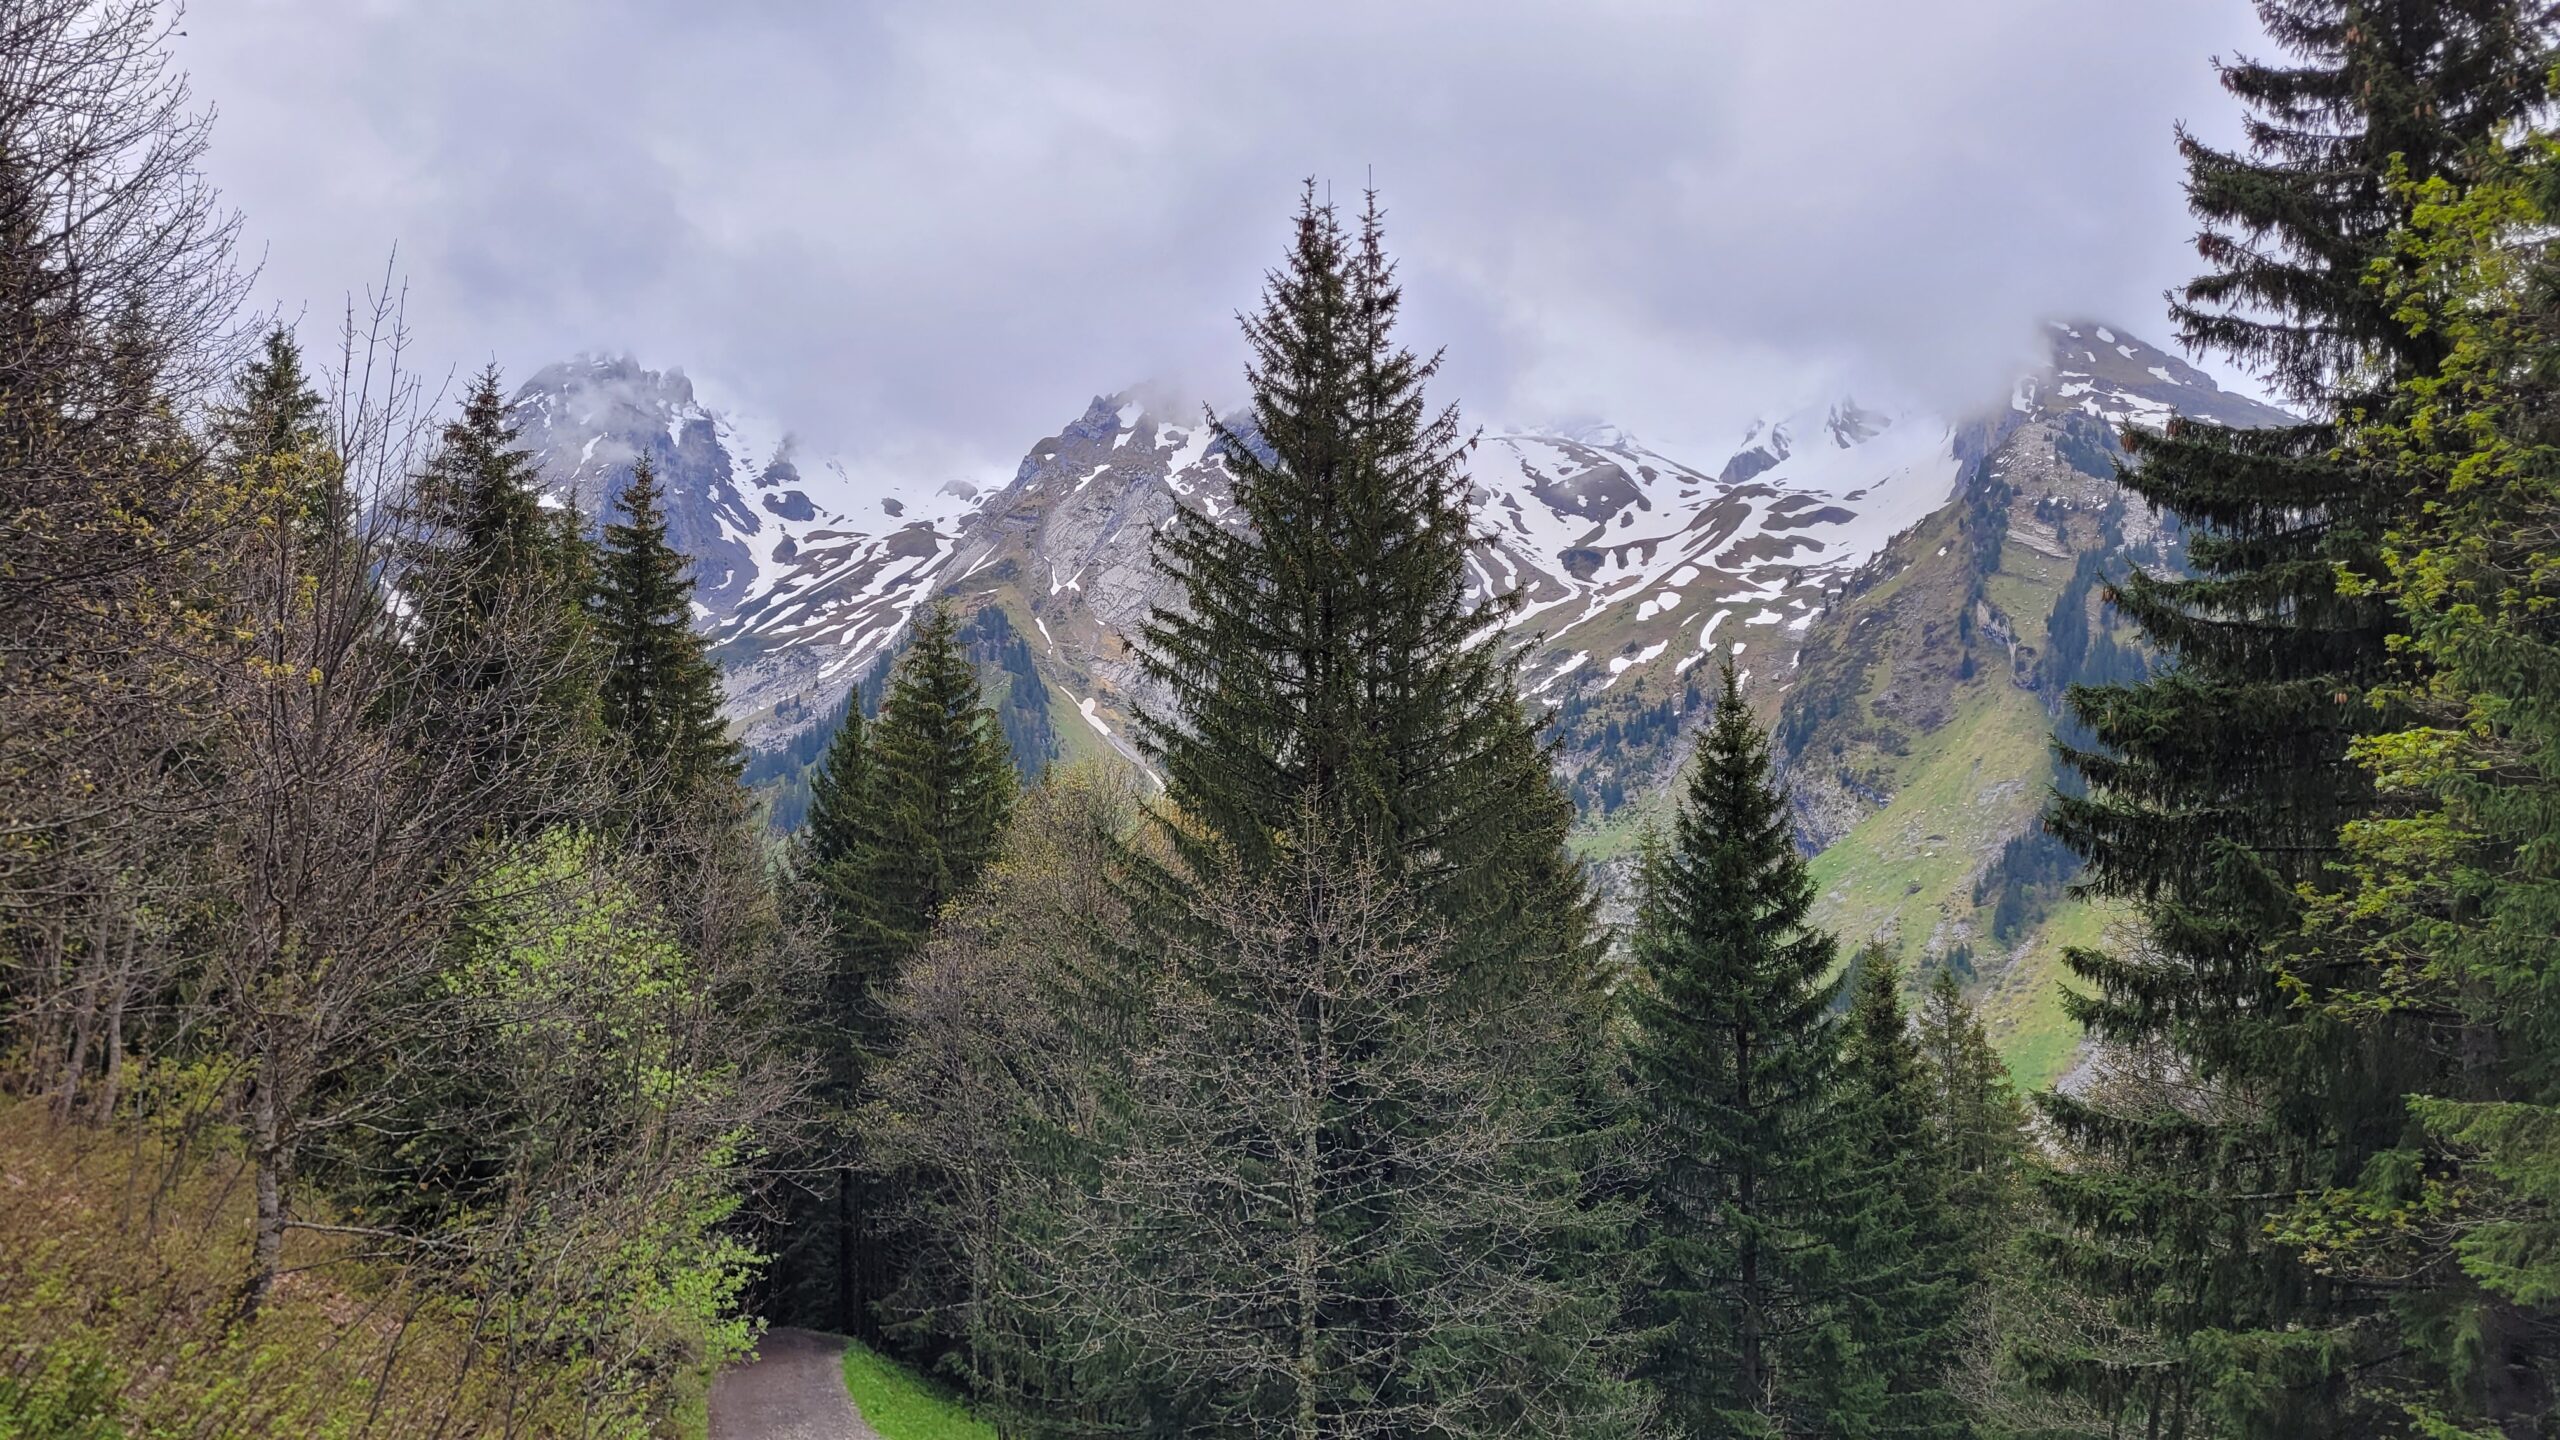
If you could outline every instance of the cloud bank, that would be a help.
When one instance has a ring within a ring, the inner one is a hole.
[[[1405,273],[1410,340],[1448,349],[1441,391],[1475,417],[1521,424],[1605,417],[1670,452],[1708,457],[1756,413],[1844,383],[1954,405],[1996,394],[2046,314],[2101,314],[2165,344],[2158,294],[2191,268],[2170,126],[2233,129],[2209,57],[2260,46],[2244,0],[1684,0],[1228,4],[575,0],[224,0],[190,12],[179,53],[220,115],[212,167],[264,254],[263,295],[324,327],[397,245],[421,355],[437,368],[496,361],[516,376],[577,350],[630,350],[866,466],[987,476],[1102,391],[1151,377],[1223,401],[1241,392],[1234,320],[1283,246],[1299,180],[1313,175],[1345,201],[1374,178]]]

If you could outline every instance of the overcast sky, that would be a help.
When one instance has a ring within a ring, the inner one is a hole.
[[[212,170],[245,221],[266,299],[322,333],[397,245],[419,352],[439,370],[497,360],[512,377],[580,350],[630,351],[865,467],[998,474],[1096,394],[1150,377],[1224,403],[1241,393],[1234,317],[1282,249],[1299,177],[1326,179],[1344,200],[1374,175],[1408,284],[1408,339],[1449,351],[1440,393],[1487,423],[1609,419],[1678,458],[1717,465],[1752,415],[1844,386],[1959,406],[1998,393],[2043,315],[2092,314],[2167,344],[2159,293],[2191,269],[2171,125],[2232,130],[2209,60],[2260,45],[2246,0],[1372,0],[849,3],[809,0],[199,0],[179,52],[218,115]]]

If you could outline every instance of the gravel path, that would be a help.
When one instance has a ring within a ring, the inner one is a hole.
[[[761,1339],[756,1360],[728,1370],[715,1379],[709,1399],[709,1440],[878,1440],[874,1431],[862,1421],[847,1393],[842,1375],[843,1338],[787,1326],[770,1330]]]

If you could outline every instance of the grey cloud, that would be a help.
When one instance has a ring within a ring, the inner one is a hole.
[[[1758,409],[1823,385],[1853,383],[1948,402],[1992,392],[2047,313],[2102,313],[2164,342],[2157,294],[2188,268],[2170,123],[2230,128],[2207,58],[2256,44],[2242,0],[1586,0],[1582,3],[976,3],[679,5],[666,0],[231,0],[190,13],[183,56],[220,112],[214,170],[266,248],[265,293],[324,316],[398,244],[422,356],[465,367],[493,357],[517,376],[576,349],[629,349],[873,466],[997,470],[1096,391],[1151,376],[1232,398],[1241,359],[1232,321],[1281,247],[1299,176],[1329,177],[1339,198],[1376,176],[1408,283],[1411,339],[1449,347],[1445,393],[1481,418],[1604,416],[1662,444],[1712,447]]]

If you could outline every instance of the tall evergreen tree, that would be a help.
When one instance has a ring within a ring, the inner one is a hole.
[[[552,559],[538,491],[539,470],[532,454],[516,446],[520,433],[508,418],[498,371],[492,365],[477,378],[458,418],[444,428],[440,445],[415,484],[404,574],[427,642],[467,652],[483,627],[504,622],[530,582],[544,576]]]
[[[721,678],[693,624],[689,560],[671,545],[654,468],[643,454],[615,502],[621,517],[606,524],[595,572],[593,613],[604,666],[599,687],[602,723],[631,768],[631,782],[663,803],[676,803],[736,781],[744,759],[721,718]]]
[[[2141,907],[2148,943],[2128,955],[2075,950],[2068,961],[2093,992],[2073,1008],[2095,1037],[2177,1057],[2192,1098],[2135,1111],[2053,1095],[2047,1113],[2090,1161],[2055,1172],[2047,1188],[2071,1232],[2053,1253],[2064,1272],[2113,1302],[2123,1323],[2171,1336],[2176,1362],[2125,1366],[2099,1350],[2031,1356],[2038,1371],[2102,1409],[2172,1431],[2203,1416],[2242,1432],[2352,1434],[2394,1423],[2385,1391],[2399,1343],[2383,1319],[2390,1295],[2341,1281],[2277,1238],[2269,1219],[2304,1194],[2351,1181],[2407,1127],[2404,1097],[2452,1062],[2436,1018],[2411,1012],[2350,1017],[2333,1000],[2364,988],[2360,958],[2302,935],[2303,895],[2331,886],[2339,828],[2373,808],[2372,786],[2348,757],[2352,738],[2390,720],[2363,701],[2390,662],[2393,618],[2355,577],[2378,572],[2380,538],[2404,492],[2341,446],[2339,421],[2387,401],[2390,387],[2440,364],[2441,342],[2395,321],[2386,292],[2368,284],[2411,204],[2393,177],[2461,179],[2482,141],[2541,104],[2550,61],[2547,6],[2523,0],[2260,0],[2261,19],[2289,60],[2225,65],[2224,86],[2249,107],[2246,151],[2225,152],[2180,134],[2207,269],[2172,306],[2185,340],[2263,368],[2312,418],[2298,427],[2246,433],[2180,421],[2160,435],[2133,433],[2127,485],[2186,525],[2191,577],[2135,576],[2111,595],[2169,662],[2137,684],[2075,689],[2068,706],[2094,740],[2064,753],[2090,790],[2055,802],[2054,831],[2089,861],[2087,886]]]
[[[808,1021],[808,1046],[822,1065],[813,1097],[838,1131],[849,1129],[851,1114],[860,1101],[865,1069],[856,1036],[869,997],[861,973],[845,959],[850,917],[842,913],[858,876],[872,786],[859,684],[846,698],[843,717],[812,772],[807,823],[797,835],[793,856],[809,902],[829,916],[835,940],[826,977]],[[859,1175],[842,1154],[812,1157],[821,1182],[783,1193],[767,1312],[848,1332],[856,1327],[856,1248]]]
[[[1959,1337],[1963,1279],[1961,1218],[1954,1208],[1948,1150],[1932,1110],[1934,1085],[1901,1000],[1901,972],[1890,947],[1875,944],[1862,955],[1843,1037],[1839,1090],[1840,1158],[1833,1191],[1831,1231],[1837,1254],[1830,1301],[1839,1309],[1843,1354],[1817,1377],[1824,1394],[1824,1434],[1834,1436],[1961,1436],[1968,1428],[1947,1381]]]
[[[289,453],[321,443],[323,401],[310,387],[294,332],[280,325],[267,332],[259,355],[238,376],[232,397],[213,416],[213,439],[220,458],[235,465],[257,457]]]
[[[2461,189],[2439,181],[2399,246],[2390,294],[2447,352],[2437,374],[2404,387],[2401,406],[2360,427],[2358,453],[2395,468],[2425,501],[2393,525],[2377,594],[2408,627],[2407,652],[2424,660],[2373,698],[2404,721],[2355,747],[2389,807],[2341,832],[2346,887],[2313,903],[2314,932],[2327,944],[2351,946],[2372,965],[2358,1008],[2441,1014],[2455,1060],[2434,1090],[2409,1097],[2415,1127],[2359,1177],[2294,1207],[2282,1226],[2286,1242],[2315,1248],[2328,1269],[2392,1289],[2402,1336],[2427,1361],[2396,1399],[2439,1433],[2541,1433],[2560,1402],[2560,1224],[2560,764],[2560,423],[2560,256],[2549,218],[2560,213],[2560,175],[2548,124],[2489,159],[2487,180]]]
[[[1426,910],[1452,929],[1462,991],[1537,990],[1533,971],[1576,973],[1589,960],[1589,902],[1562,845],[1571,816],[1491,627],[1517,599],[1469,605],[1465,578],[1473,531],[1456,412],[1430,410],[1423,391],[1439,365],[1402,347],[1392,334],[1401,300],[1373,196],[1354,235],[1307,188],[1287,263],[1268,277],[1263,309],[1246,319],[1253,425],[1240,434],[1211,418],[1234,477],[1235,524],[1185,510],[1160,542],[1159,558],[1182,603],[1157,611],[1142,631],[1141,665],[1173,698],[1168,713],[1141,713],[1138,735],[1184,821],[1171,835],[1181,859],[1205,884],[1270,873],[1278,845],[1310,802],[1351,852],[1379,857]]]
[[[919,617],[874,721],[865,724],[858,694],[848,699],[845,718],[813,782],[810,822],[803,841],[804,868],[830,918],[834,938],[831,970],[817,1025],[826,1062],[823,1097],[841,1121],[859,1104],[869,1073],[895,1049],[889,1002],[904,971],[946,909],[967,894],[1000,852],[1018,786],[1011,751],[998,718],[985,702],[956,617],[938,603]],[[777,1279],[795,1313],[856,1333],[884,1338],[882,1306],[890,1304],[904,1278],[887,1225],[901,1206],[896,1177],[864,1172],[861,1155],[839,1154],[829,1194],[807,1196],[790,1219],[785,1262]],[[912,1297],[919,1312],[941,1297]]]
[[[1157,548],[1176,595],[1142,630],[1141,663],[1172,703],[1140,715],[1139,743],[1164,778],[1173,818],[1160,830],[1172,863],[1134,846],[1146,962],[1165,962],[1203,943],[1197,917],[1308,858],[1287,854],[1293,836],[1339,850],[1316,874],[1369,866],[1402,896],[1416,941],[1430,931],[1451,1009],[1524,1090],[1564,1101],[1546,1110],[1558,1131],[1508,1156],[1506,1202],[1581,1184],[1589,1162],[1599,1035],[1590,898],[1562,843],[1571,818],[1495,632],[1515,597],[1470,604],[1466,579],[1474,532],[1455,411],[1431,409],[1424,390],[1438,367],[1395,339],[1400,297],[1374,196],[1351,232],[1307,187],[1287,261],[1268,277],[1261,309],[1245,319],[1253,424],[1215,428],[1235,481],[1232,512],[1178,516]],[[1398,1328],[1400,1288],[1428,1289],[1434,1278],[1381,1266],[1359,1278],[1361,1312],[1375,1316],[1381,1344],[1413,1359],[1383,1367],[1377,1414],[1391,1414],[1431,1386],[1473,1387],[1545,1344],[1611,1343],[1613,1336],[1464,1334],[1437,1337],[1427,1349]],[[1614,1284],[1618,1230],[1598,1225],[1548,1261],[1604,1293]],[[1575,1383],[1556,1392],[1558,1414],[1597,1414],[1613,1402],[1597,1387]],[[1364,1214],[1358,1194],[1327,1193],[1326,1214]],[[1377,1137],[1382,1154],[1424,1137],[1399,1131]]]
[[[799,835],[803,869],[814,874],[855,854],[859,846],[862,820],[870,795],[871,773],[867,755],[866,725],[858,693],[848,695],[843,716],[812,774],[807,820]]]
[[[1771,1435],[1808,1432],[1821,1422],[1822,1364],[1840,1361],[1827,1287],[1834,1267],[1823,1233],[1840,1149],[1835,1105],[1834,939],[1807,923],[1816,891],[1790,834],[1787,806],[1773,783],[1768,738],[1749,715],[1729,656],[1717,709],[1691,765],[1669,845],[1653,855],[1642,877],[1631,951],[1637,971],[1629,1049],[1638,1106],[1649,1126],[1651,1159],[1642,1183],[1651,1205],[1649,1318],[1656,1340],[1642,1373],[1659,1393],[1666,1417],[1691,1435]]]
[[[2024,1150],[2025,1110],[1978,1015],[1964,999],[1952,972],[1942,967],[1934,975],[1916,1020],[1915,1039],[1929,1113],[1938,1138],[1948,1201],[1961,1229],[1976,1239],[1959,1280],[1968,1289],[1981,1278],[1982,1259],[2005,1237],[2004,1217],[2015,1200],[2018,1166]]]
[[[483,372],[411,492],[397,566],[397,584],[411,611],[410,642],[417,674],[406,707],[410,743],[480,753],[505,824],[523,826],[586,811],[582,785],[598,722],[595,664],[584,606],[585,543],[544,518],[534,457],[518,447],[494,366]]]
[[[340,542],[355,520],[337,465],[324,453],[323,400],[310,386],[293,332],[279,324],[268,332],[259,353],[236,379],[231,396],[214,410],[211,425],[214,459],[255,484],[287,486],[294,492],[288,512],[305,547]]]
[[[997,853],[1018,785],[1009,747],[959,637],[959,622],[946,606],[936,604],[918,619],[908,650],[895,670],[878,719],[858,741],[871,796],[858,821],[861,836],[853,865],[838,868],[829,879],[844,940],[866,993],[882,993],[946,907],[972,885]],[[873,1035],[864,1044],[876,1049],[887,1037]]]

